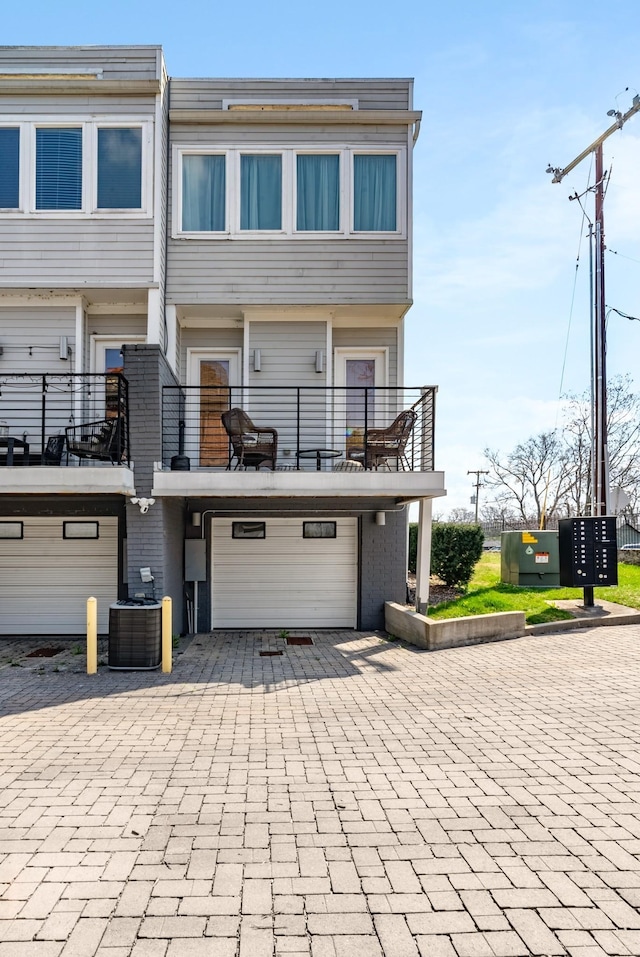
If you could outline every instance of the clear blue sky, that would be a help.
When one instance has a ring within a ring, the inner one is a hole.
[[[415,157],[415,219],[414,300],[407,322],[407,384],[438,384],[437,467],[446,470],[449,496],[437,511],[468,504],[472,481],[465,471],[483,467],[483,447],[509,449],[522,438],[555,424],[565,350],[564,391],[583,391],[589,384],[588,248],[583,240],[571,326],[569,322],[582,213],[567,195],[588,185],[589,160],[560,185],[552,185],[545,166],[564,166],[610,124],[605,112],[615,106],[625,112],[640,84],[640,5],[637,0],[530,0],[460,0],[393,3],[327,0],[321,5],[280,2],[211,3],[112,2],[101,8],[85,1],[31,2],[5,5],[0,43],[7,44],[162,43],[171,76],[415,77],[415,105],[424,115]],[[607,255],[607,304],[640,316],[640,114],[606,143],[605,164],[614,163],[605,209]],[[640,324],[610,314],[608,359],[610,373],[632,373],[639,388]]]

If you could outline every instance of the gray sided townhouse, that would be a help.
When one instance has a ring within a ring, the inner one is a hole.
[[[107,632],[109,604],[122,597],[171,595],[174,605],[174,632],[243,628],[383,628],[385,600],[405,601],[408,505],[419,502],[418,605],[427,601],[432,498],[445,494],[443,474],[434,469],[435,386],[405,386],[403,322],[411,303],[412,155],[421,120],[412,103],[412,82],[404,79],[168,79],[160,46],[120,47],[2,47],[0,55],[0,634],[83,634],[87,596],[98,598],[100,632]]]

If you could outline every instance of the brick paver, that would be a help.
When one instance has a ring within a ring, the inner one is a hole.
[[[172,674],[101,671],[86,677],[78,639],[0,639],[0,957],[282,957],[525,957],[529,955],[638,955],[640,942],[640,627],[629,624],[428,654],[370,633],[313,632],[313,646],[287,646],[272,632],[220,632],[185,642]],[[27,658],[27,652],[50,645],[62,648],[53,658]],[[283,657],[259,657],[264,647],[284,651]]]

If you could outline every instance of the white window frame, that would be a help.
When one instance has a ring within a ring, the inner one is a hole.
[[[111,349],[120,349],[122,345],[144,344],[147,339],[143,336],[103,334],[91,334],[90,339],[90,373],[106,374],[105,368],[106,350]],[[101,380],[95,380],[93,390],[92,414],[95,419],[103,418],[105,412],[105,391],[101,386]]]
[[[396,150],[359,148],[350,150],[350,170],[349,179],[351,187],[351,192],[349,206],[349,230],[352,235],[359,238],[372,237],[392,237],[406,234],[406,203],[402,202],[402,198],[406,193],[407,178],[406,173],[406,150]],[[354,156],[359,155],[369,156],[374,155],[393,155],[396,154],[396,229],[389,231],[378,230],[374,231],[356,231],[354,226],[355,192]]]
[[[92,334],[90,337],[90,371],[93,373],[105,373],[104,360],[108,349],[115,349],[119,348],[123,345],[142,344],[146,342],[145,336],[140,336],[124,335],[120,336],[112,334]]]
[[[153,119],[136,116],[108,116],[87,120],[76,115],[36,118],[31,118],[26,122],[23,117],[4,116],[0,125],[4,128],[20,128],[19,193],[19,209],[0,209],[1,218],[38,219],[113,219],[139,219],[152,218],[153,211]],[[36,202],[36,129],[80,128],[82,132],[82,207],[78,210],[37,210]],[[138,128],[142,130],[142,162],[141,209],[122,208],[106,209],[97,207],[98,173],[97,130],[104,128]]]
[[[24,207],[24,193],[25,175],[28,175],[28,166],[25,162],[24,123],[18,121],[12,122],[7,122],[3,121],[0,125],[1,129],[18,129],[19,133],[18,174],[19,178],[18,189],[18,207],[0,207],[0,215],[21,214]]]
[[[200,238],[205,237],[218,238],[227,237],[230,233],[230,198],[232,191],[230,187],[230,178],[232,174],[230,155],[232,151],[227,149],[188,147],[174,147],[172,153],[172,194],[173,198],[172,221],[174,238]],[[208,231],[182,230],[182,158],[189,155],[201,155],[224,156],[225,160],[225,226],[224,230]]]
[[[224,239],[318,240],[323,239],[407,239],[407,185],[407,151],[405,147],[382,149],[355,148],[340,144],[319,147],[315,144],[305,144],[280,148],[257,146],[238,147],[191,144],[187,145],[174,145],[172,152],[172,238],[214,241]],[[224,155],[226,167],[225,225],[224,231],[188,231],[182,229],[182,158],[187,155]],[[354,231],[353,226],[353,154],[396,156],[396,231]],[[320,230],[296,230],[297,199],[296,184],[297,155],[313,155],[338,155],[340,162],[340,227],[338,231]],[[278,230],[240,230],[240,156],[259,155],[282,155],[282,228]]]
[[[321,149],[310,147],[293,151],[292,190],[292,210],[291,233],[297,237],[315,239],[326,237],[332,238],[348,236],[348,218],[347,214],[349,190],[348,152],[344,149],[333,149],[327,148]],[[329,230],[297,230],[297,159],[298,155],[338,155],[339,159],[339,227],[337,231]]]

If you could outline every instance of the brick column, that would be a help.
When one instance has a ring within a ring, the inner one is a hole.
[[[149,567],[155,579],[155,593],[158,598],[168,594],[173,600],[174,631],[183,632],[183,573],[184,499],[157,499],[154,505],[143,515],[139,507],[128,502],[126,510],[128,590],[130,597],[142,592],[149,597],[152,592],[151,585],[141,583],[140,567]],[[154,463],[162,459],[162,386],[178,384],[159,346],[150,344],[124,346],[124,373],[129,385],[129,416],[130,456],[134,466],[136,494],[138,498],[150,498],[153,486]]]

